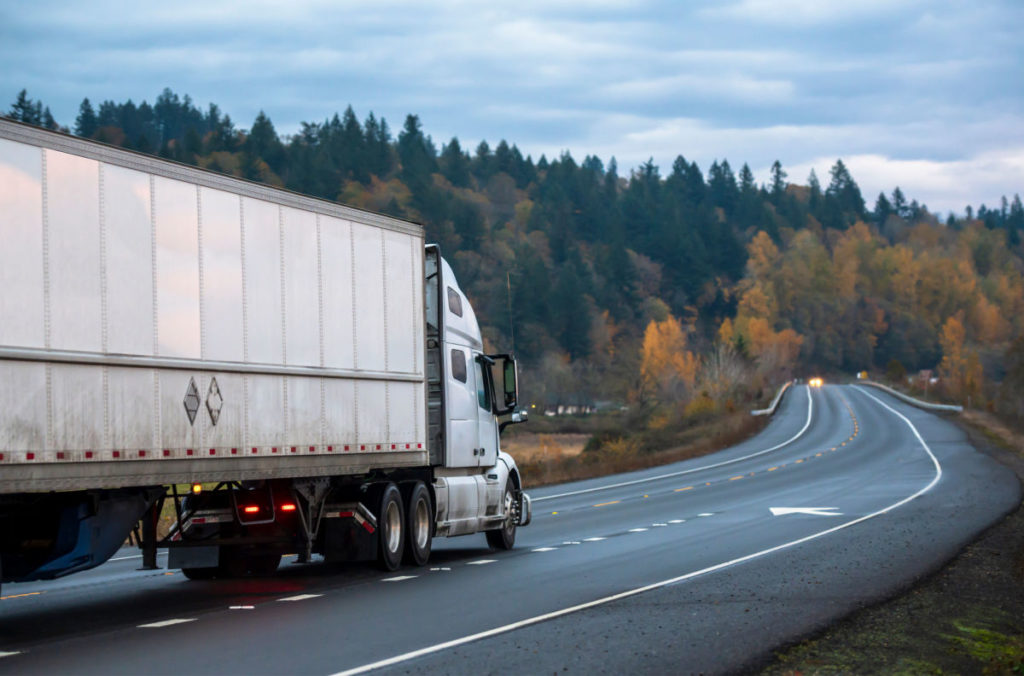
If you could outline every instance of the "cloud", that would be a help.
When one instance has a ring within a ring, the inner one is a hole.
[[[891,16],[894,10],[918,4],[918,0],[858,0],[854,2],[847,0],[741,0],[732,4],[704,9],[701,13],[707,17],[790,26],[813,26],[825,24],[834,24],[856,20],[865,20],[877,17]]]
[[[876,154],[853,155],[843,159],[861,189],[869,208],[873,207],[875,199],[880,192],[890,194],[895,186],[900,186],[904,193],[940,215],[950,211],[962,214],[966,205],[987,204],[990,208],[999,205],[1002,196],[1010,197],[1024,191],[1024,144],[1018,146],[980,153],[964,159],[947,161],[938,161],[923,159],[898,159]],[[818,158],[809,162],[795,166],[790,173],[805,177],[813,167],[824,185],[828,182],[828,169],[835,159]]]

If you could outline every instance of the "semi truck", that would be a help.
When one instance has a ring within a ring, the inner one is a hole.
[[[386,570],[427,564],[433,539],[484,532],[491,547],[512,549],[517,528],[529,524],[532,510],[516,462],[500,448],[499,431],[527,418],[518,408],[518,371],[512,354],[486,354],[475,312],[437,246],[427,245],[420,225],[5,119],[0,122],[0,582],[50,579],[99,566],[130,539],[141,547],[145,566],[156,567],[157,549],[166,548],[168,565],[195,579],[271,573],[287,553],[330,561],[374,560]]]

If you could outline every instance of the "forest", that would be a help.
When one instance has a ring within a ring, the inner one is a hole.
[[[941,218],[896,187],[868,201],[840,158],[821,183],[813,172],[799,184],[775,161],[768,183],[758,185],[746,163],[737,170],[724,158],[703,169],[680,154],[665,172],[651,161],[622,172],[613,158],[530,157],[505,140],[464,148],[457,137],[436,143],[412,113],[397,132],[371,112],[361,121],[351,107],[320,122],[303,122],[297,134],[281,135],[262,111],[245,130],[212,103],[203,111],[189,98],[166,89],[151,103],[82,100],[76,119],[66,128],[55,121],[48,107],[22,91],[6,114],[10,118],[420,223],[446,255],[477,310],[489,350],[513,350],[522,360],[528,400],[541,411],[570,406],[692,415],[760,400],[785,378],[817,375],[840,378],[862,371],[906,383],[928,369],[940,380],[931,393],[1024,420],[1024,212],[1019,195]]]

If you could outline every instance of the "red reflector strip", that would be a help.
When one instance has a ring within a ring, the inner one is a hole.
[[[216,451],[216,449],[212,448],[208,450],[210,455],[215,455]]]
[[[146,451],[144,450],[139,450],[138,453],[138,457],[142,458],[145,457],[146,457]]]
[[[171,453],[172,452],[168,449],[164,449],[163,452],[163,457],[170,457]]]
[[[186,451],[188,456],[193,456],[194,454],[194,450],[192,449],[187,449],[187,451]]]
[[[374,527],[368,522],[364,521],[362,525],[367,532],[371,534],[375,531]]]
[[[93,451],[86,451],[85,454],[85,458],[87,459],[91,459],[95,456],[94,455]]]
[[[62,460],[65,459],[65,453],[63,452],[57,452],[57,458],[58,460]]]
[[[309,452],[311,452],[311,453],[315,452],[315,446],[309,446]]]
[[[31,452],[27,452],[29,453],[26,453],[26,459],[29,460],[34,460],[35,458],[35,453]]]
[[[337,514],[341,518],[350,518],[353,516],[353,512],[349,511],[342,511]]]
[[[199,524],[199,525],[207,523],[207,519],[204,517],[196,517],[192,519],[191,520],[191,524]]]

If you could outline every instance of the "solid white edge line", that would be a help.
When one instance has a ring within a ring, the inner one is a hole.
[[[559,498],[584,494],[660,480],[716,468],[739,462],[766,454],[779,449],[795,441],[803,435],[809,427],[811,423],[813,408],[813,400],[809,386],[804,386],[808,396],[808,407],[807,420],[799,432],[789,439],[770,448],[740,457],[712,464],[662,475],[623,482],[553,495],[532,498],[533,503]]]
[[[634,596],[752,560],[814,540],[872,519],[902,506],[926,493],[937,484],[942,475],[941,465],[914,425],[903,415],[872,395],[855,387],[856,390],[869,397],[900,418],[908,425],[935,466],[936,476],[925,486],[913,494],[880,510],[822,531],[767,549],[714,565],[673,578],[599,599],[456,639],[336,673],[331,676],[350,676],[389,666],[479,640],[491,637],[591,608]]]
[[[196,621],[196,618],[181,618],[177,619],[174,619],[151,623],[140,625],[136,628],[159,628]]]
[[[17,654],[21,654],[21,651],[0,651],[0,658],[17,655]]]

